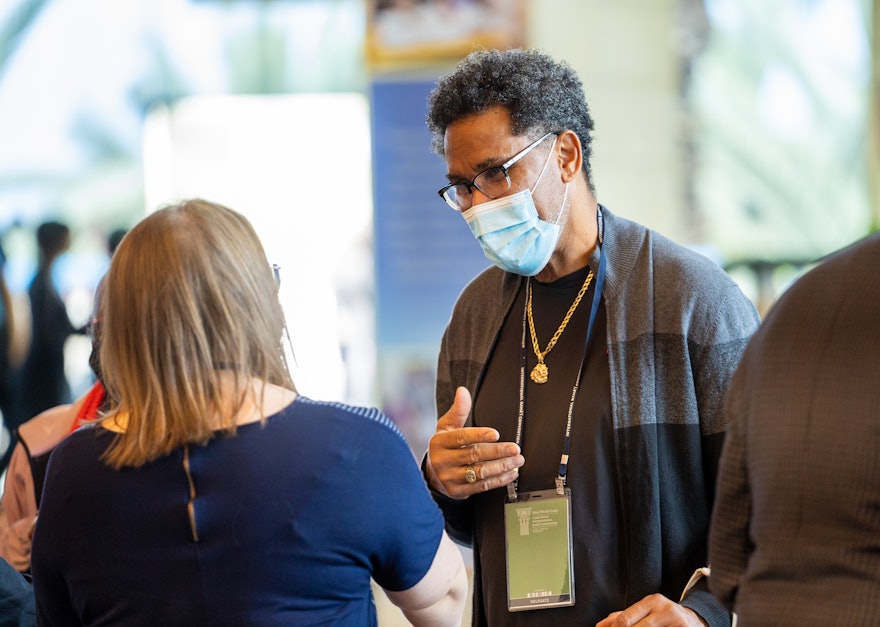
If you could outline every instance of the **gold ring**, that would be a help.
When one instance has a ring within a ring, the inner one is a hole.
[[[477,476],[474,469],[472,465],[468,465],[465,470],[465,480],[469,483],[473,483],[477,481]]]

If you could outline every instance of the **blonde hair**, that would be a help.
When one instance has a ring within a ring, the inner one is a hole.
[[[217,429],[235,431],[235,415],[253,395],[253,379],[294,389],[280,344],[285,320],[278,298],[276,281],[258,236],[246,218],[231,209],[200,199],[192,199],[159,210],[139,222],[121,241],[107,274],[102,309],[103,329],[101,357],[105,385],[112,400],[108,418],[124,417],[125,427],[105,454],[105,461],[114,468],[141,466],[184,445],[207,442]]]

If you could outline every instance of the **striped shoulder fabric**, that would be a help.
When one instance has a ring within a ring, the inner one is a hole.
[[[349,413],[357,415],[382,425],[390,429],[402,438],[404,438],[403,434],[398,427],[390,418],[377,408],[351,405],[336,401],[322,401],[313,399],[303,396],[299,396],[297,401],[315,406],[322,406],[339,410]]]

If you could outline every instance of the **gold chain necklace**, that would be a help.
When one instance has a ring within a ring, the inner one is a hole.
[[[544,360],[546,356],[556,344],[593,279],[593,272],[590,270],[574,301],[544,351],[540,350],[534,325],[532,309],[532,295],[531,278],[527,283],[527,313],[528,321],[534,353],[538,357],[538,362],[531,372],[530,377],[535,383],[542,384],[547,382],[549,372]]]

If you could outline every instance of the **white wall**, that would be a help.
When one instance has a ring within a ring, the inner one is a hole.
[[[679,62],[676,47],[677,0],[530,0],[528,43],[566,61],[580,74],[595,123],[592,163],[599,201],[617,214],[645,224],[684,244],[686,235],[679,98]]]

